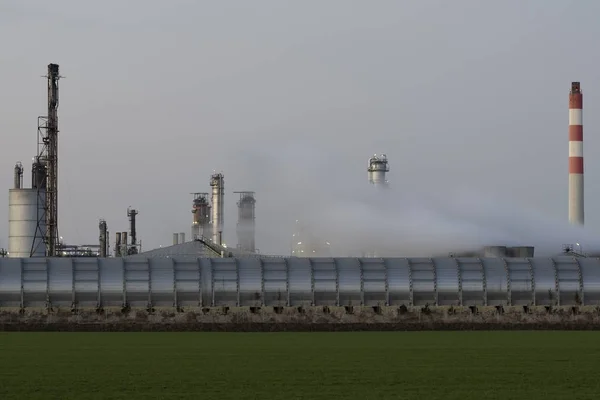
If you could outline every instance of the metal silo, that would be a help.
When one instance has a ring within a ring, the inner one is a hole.
[[[222,173],[212,174],[210,181],[210,185],[212,189],[212,242],[221,245],[222,243],[222,236],[224,221],[223,211],[224,203],[224,177]]]
[[[36,230],[39,220],[39,229],[45,233],[45,221],[43,217],[43,203],[38,213],[38,193],[37,189],[28,189],[18,188],[9,190],[9,238],[8,251],[10,257],[26,258],[31,256],[36,257],[44,257],[46,248],[41,234],[36,236]],[[39,197],[42,204],[45,198],[43,190]]]

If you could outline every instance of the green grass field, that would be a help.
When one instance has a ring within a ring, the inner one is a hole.
[[[0,399],[231,399],[554,399],[600,399],[600,333],[590,332],[423,332],[357,333],[0,333]]]

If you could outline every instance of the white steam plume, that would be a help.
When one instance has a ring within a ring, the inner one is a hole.
[[[381,256],[414,257],[445,256],[450,252],[479,251],[485,245],[535,246],[535,256],[549,256],[561,253],[563,245],[579,243],[584,252],[600,253],[600,244],[597,240],[598,235],[587,228],[572,226],[563,218],[554,218],[519,206],[504,198],[495,198],[468,187],[443,188],[443,194],[403,187],[396,177],[388,189],[382,190],[367,183],[366,161],[346,164],[341,156],[326,153],[316,147],[281,146],[277,153],[252,153],[242,151],[237,159],[240,164],[231,173],[257,192],[256,243],[263,253],[289,255],[295,220],[300,219],[315,236],[331,243],[334,256],[360,255],[364,251],[374,251]]]

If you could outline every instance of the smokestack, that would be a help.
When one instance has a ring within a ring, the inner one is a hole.
[[[238,215],[237,232],[238,248],[244,251],[255,252],[255,205],[256,201],[254,196],[254,192],[246,191],[233,193],[240,193],[240,199],[237,204],[238,206]]]
[[[184,232],[180,232],[179,235],[179,242],[180,244],[185,243],[185,234]]]
[[[224,178],[223,174],[220,173],[211,175],[210,184],[212,191],[212,241],[220,246],[222,243],[221,239],[223,230],[224,220],[223,212],[224,200]]]
[[[99,223],[99,236],[100,254],[99,256],[103,258],[107,257],[108,250],[107,227],[106,221],[101,219]]]
[[[115,235],[115,257],[121,257],[121,232],[116,232]]]
[[[387,160],[387,156],[384,154],[379,155],[375,154],[374,156],[369,159],[368,166],[368,174],[369,182],[374,185],[380,187],[387,187],[388,182],[386,179],[386,172],[389,172],[389,165]]]
[[[178,240],[179,236],[178,233],[173,233],[173,245],[177,245],[178,244]]]
[[[128,254],[137,254],[137,244],[136,221],[136,216],[138,213],[138,211],[134,209],[130,208],[128,208],[127,213],[130,223],[130,227],[131,245],[129,250],[128,248]]]
[[[20,189],[22,188],[23,178],[23,167],[21,163],[22,162],[17,162],[14,168],[14,188],[16,189]]]
[[[582,119],[583,107],[583,100],[580,86],[580,82],[572,82],[569,97],[569,221],[571,224],[584,225],[584,174],[583,151],[583,123]]]
[[[121,254],[124,256],[128,255],[128,233],[126,232],[122,232],[121,235]]]

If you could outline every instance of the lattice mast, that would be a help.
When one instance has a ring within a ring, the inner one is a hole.
[[[58,82],[61,77],[59,73],[59,64],[49,64],[47,73],[48,97],[48,109],[47,116],[38,117],[38,154],[33,161],[45,181],[45,185],[37,185],[38,193],[38,219],[36,233],[36,237],[41,236],[46,247],[46,257],[52,257],[57,256],[58,240],[58,134],[58,119],[59,91]],[[32,248],[32,254],[36,250]],[[42,182],[41,178],[38,182]]]

